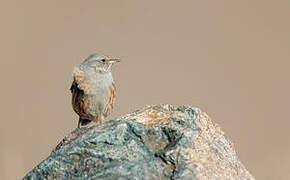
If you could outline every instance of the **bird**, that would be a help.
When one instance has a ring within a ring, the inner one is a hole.
[[[73,109],[79,116],[78,124],[77,127],[79,128],[88,124],[93,121],[99,125],[103,123],[105,119],[112,111],[114,107],[114,102],[116,95],[116,86],[112,74],[111,69],[113,64],[120,62],[120,59],[107,56],[100,53],[94,53],[87,58],[78,66],[74,67],[72,75],[73,75],[73,81],[70,90],[72,94],[72,105]]]

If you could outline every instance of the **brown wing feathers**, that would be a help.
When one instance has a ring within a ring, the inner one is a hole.
[[[82,117],[86,115],[89,109],[90,102],[88,100],[85,95],[83,90],[79,89],[77,83],[75,82],[74,81],[71,87],[72,97],[72,102],[73,108],[76,112],[78,115]]]
[[[110,88],[110,95],[108,101],[106,105],[105,112],[105,116],[108,116],[109,114],[112,110],[114,105],[114,101],[116,94],[116,87],[114,83],[110,86],[109,90]]]

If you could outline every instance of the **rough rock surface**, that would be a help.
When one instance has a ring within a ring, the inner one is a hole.
[[[233,145],[217,124],[213,123],[207,115],[199,109],[186,106],[176,108],[170,105],[159,105],[157,106],[149,106],[117,119],[109,121],[99,126],[84,127],[73,131],[58,144],[49,157],[42,162],[24,177],[24,179],[150,179],[247,179],[254,179],[239,160],[234,150]]]

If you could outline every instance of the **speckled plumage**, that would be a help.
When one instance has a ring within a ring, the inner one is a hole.
[[[116,93],[116,86],[115,86],[111,71],[111,67],[114,62],[120,61],[100,54],[93,54],[87,58],[84,62],[77,67],[74,68],[73,73],[73,82],[71,87],[72,97],[72,105],[75,112],[80,116],[78,126],[87,124],[92,121],[94,121],[101,124],[104,120],[111,112],[113,108],[114,101]]]

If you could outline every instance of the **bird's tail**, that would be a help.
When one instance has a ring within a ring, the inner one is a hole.
[[[92,121],[87,119],[82,119],[80,116],[79,120],[78,127],[87,125],[88,124]]]

